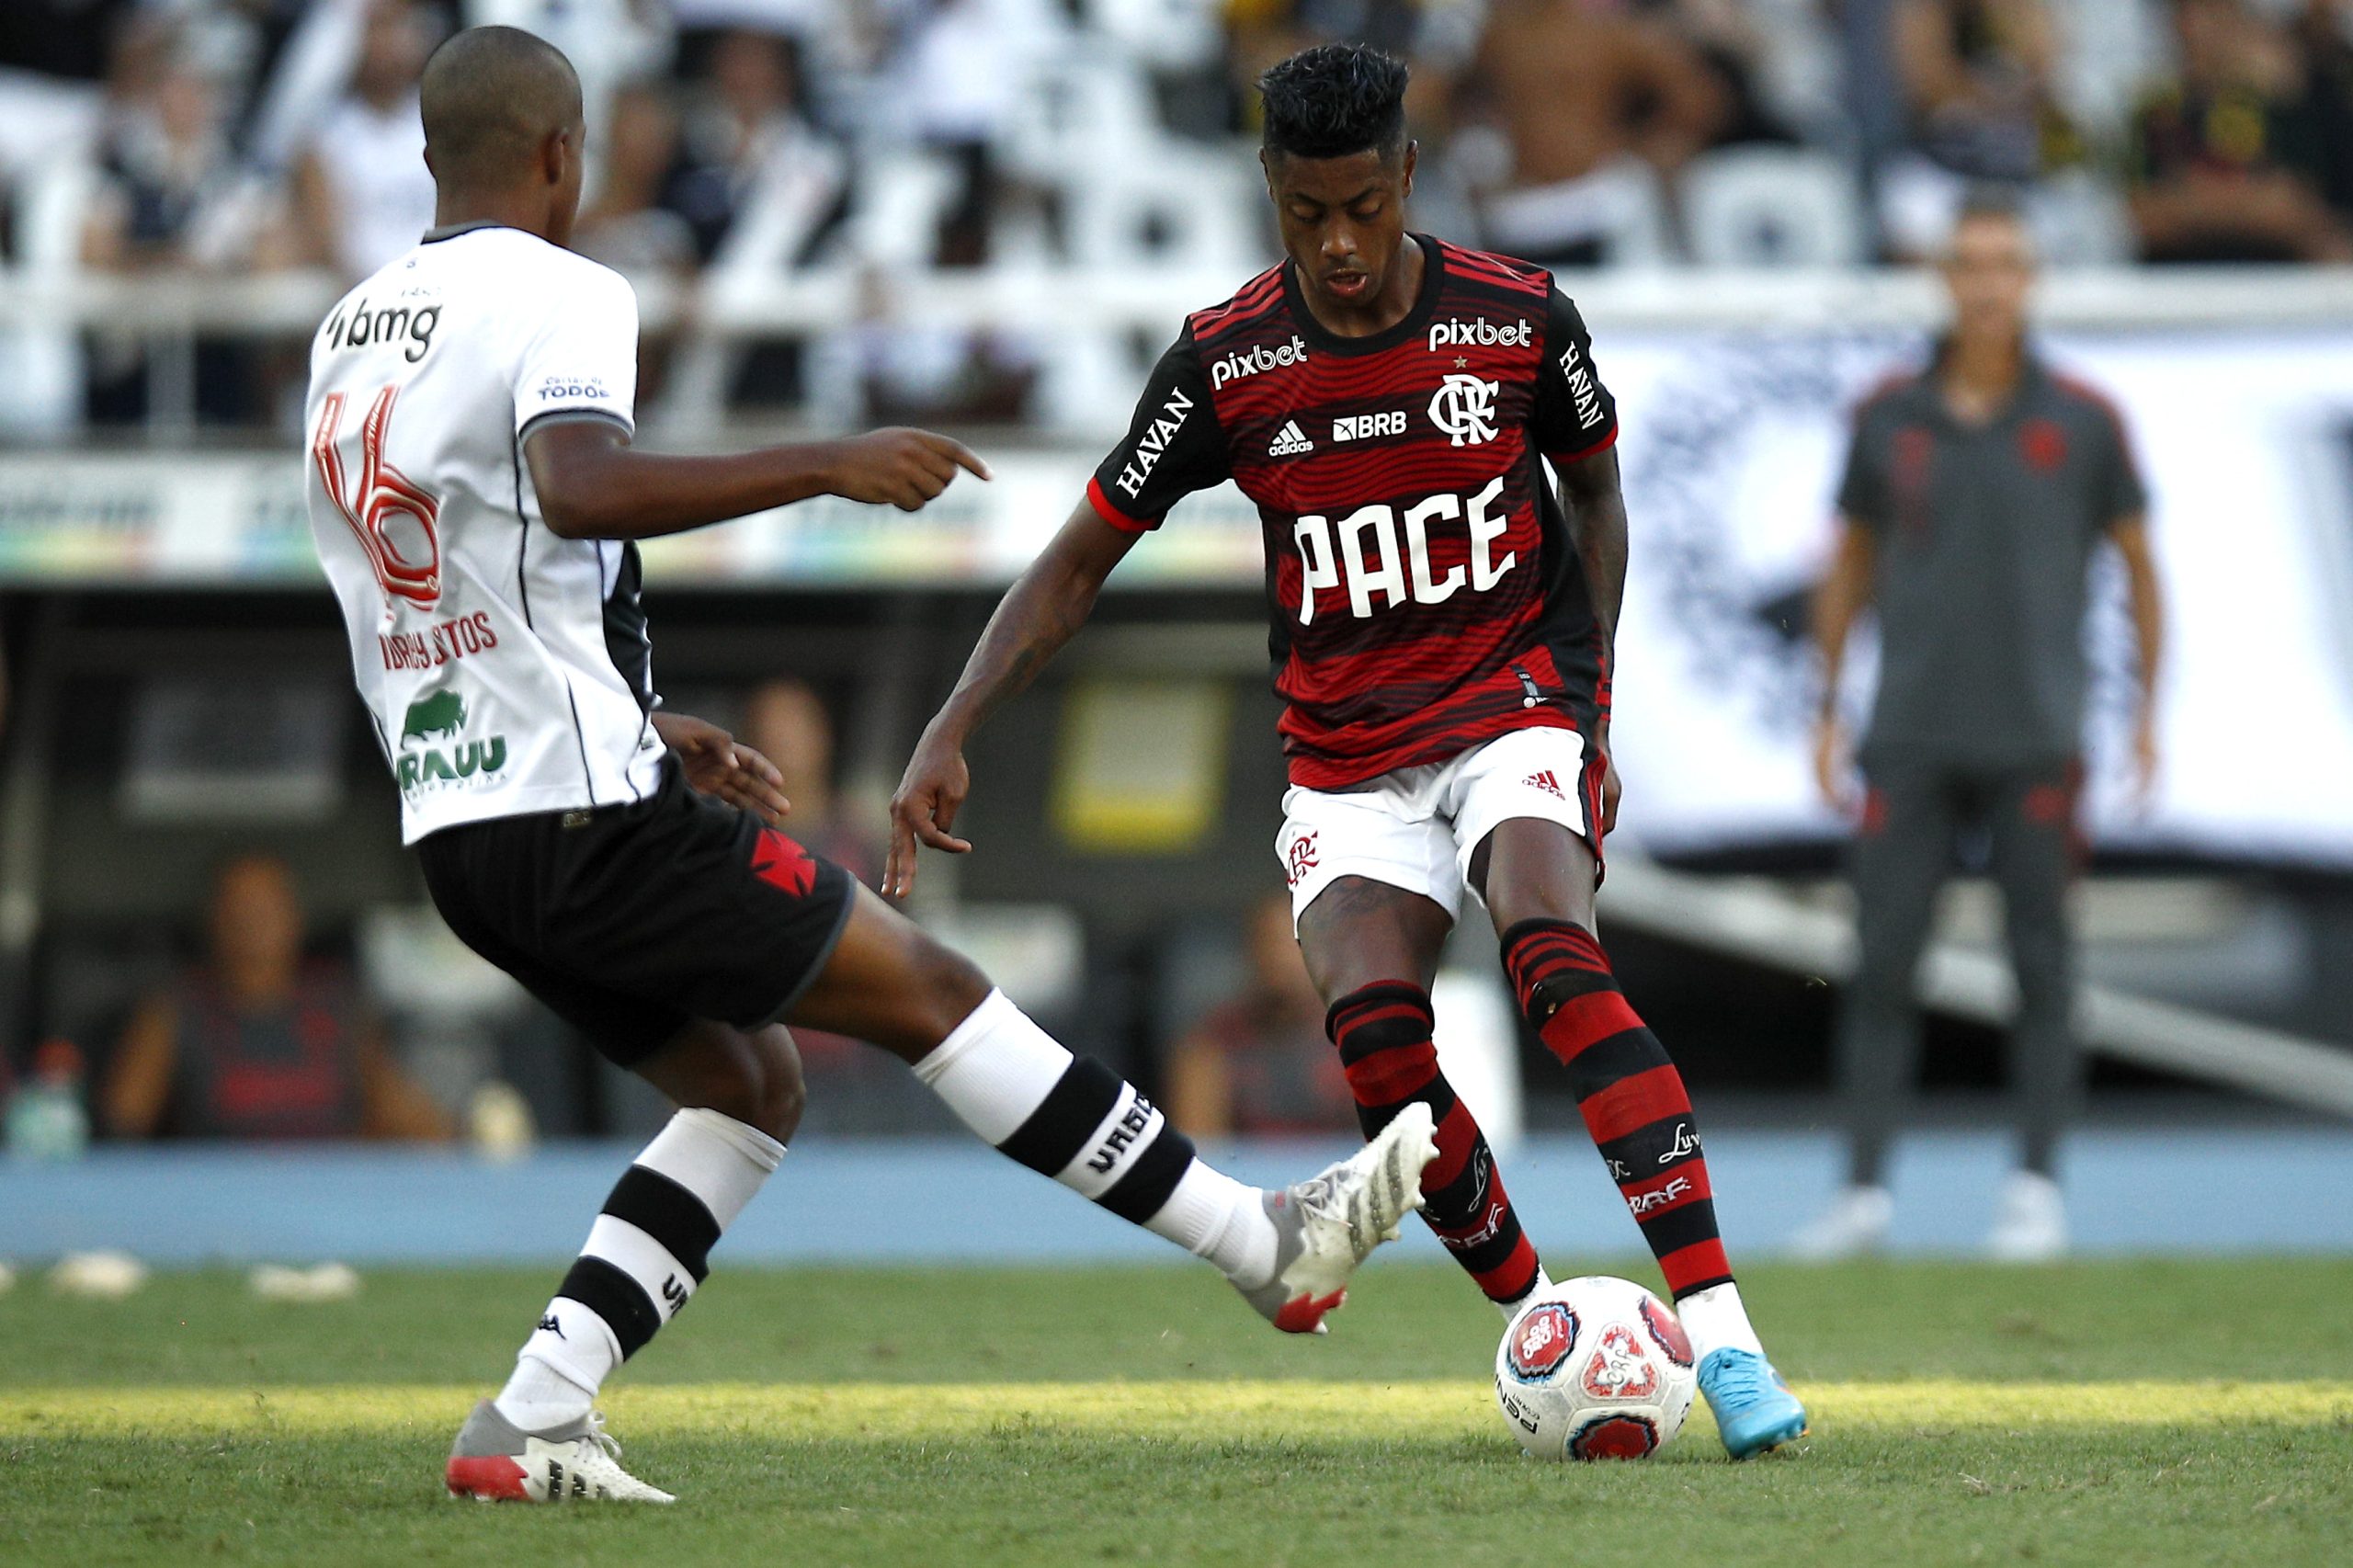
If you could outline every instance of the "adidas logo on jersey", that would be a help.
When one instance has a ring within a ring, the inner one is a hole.
[[[1295,419],[1286,422],[1268,448],[1268,455],[1275,457],[1295,455],[1313,450],[1313,444],[1305,435]]]
[[[1382,437],[1401,435],[1404,432],[1407,415],[1404,410],[1394,410],[1370,414],[1336,417],[1333,423],[1332,438],[1336,443]]]
[[[1294,335],[1289,343],[1277,347],[1260,345],[1245,351],[1227,354],[1211,367],[1212,391],[1221,389],[1229,382],[1282,366],[1304,363],[1308,357],[1308,349],[1302,337]]]
[[[1446,321],[1434,323],[1428,329],[1427,347],[1432,353],[1442,348],[1461,347],[1529,347],[1533,342],[1531,324],[1524,321],[1499,327],[1490,320],[1472,321]]]

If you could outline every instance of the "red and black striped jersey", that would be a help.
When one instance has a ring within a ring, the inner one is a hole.
[[[1566,463],[1608,448],[1618,436],[1615,403],[1592,365],[1589,335],[1575,308],[1541,268],[1415,235],[1426,256],[1422,286],[1409,315],[1382,334],[1349,339],[1325,331],[1304,304],[1287,264],[1259,275],[1225,303],[1195,313],[1155,368],[1127,437],[1098,467],[1087,494],[1107,523],[1133,532],[1155,528],[1178,498],[1232,478],[1263,517],[1275,689],[1288,704],[1279,726],[1294,784],[1342,789],[1399,768],[1443,759],[1510,730],[1544,725],[1585,729],[1607,708],[1608,672],[1582,570],[1540,459]]]

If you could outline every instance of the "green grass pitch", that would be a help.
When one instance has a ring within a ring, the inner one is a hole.
[[[536,1563],[1044,1565],[1108,1562],[1357,1565],[1651,1564],[2348,1563],[2353,1550],[2353,1260],[2107,1263],[2021,1271],[1927,1264],[1752,1270],[1743,1286],[1764,1334],[1814,1415],[1814,1434],[1793,1449],[1741,1467],[1725,1463],[1702,1408],[1672,1449],[1649,1463],[1560,1468],[1522,1460],[1493,1411],[1486,1382],[1499,1322],[1450,1268],[1376,1261],[1324,1341],[1273,1335],[1203,1269],[719,1271],[688,1312],[609,1390],[606,1405],[639,1473],[682,1494],[676,1509],[488,1507],[443,1500],[438,1461],[469,1402],[498,1381],[557,1270],[375,1271],[357,1301],[329,1306],[261,1304],[229,1274],[164,1274],[125,1302],[65,1301],[30,1279],[0,1301],[0,1563]]]

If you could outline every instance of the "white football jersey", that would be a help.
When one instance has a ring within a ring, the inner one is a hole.
[[[634,544],[563,539],[544,526],[523,451],[535,422],[600,417],[632,429],[638,330],[634,291],[618,273],[517,229],[485,223],[438,231],[354,289],[333,310],[313,342],[306,416],[307,502],[314,541],[349,630],[355,677],[401,791],[405,844],[455,824],[510,815],[604,806],[646,798],[657,788],[664,747],[649,722],[655,702]]]

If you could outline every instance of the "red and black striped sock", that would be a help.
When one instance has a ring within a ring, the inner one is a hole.
[[[1430,1107],[1436,1125],[1437,1155],[1423,1172],[1424,1220],[1485,1294],[1497,1302],[1515,1301],[1534,1288],[1540,1270],[1537,1254],[1526,1237],[1482,1131],[1438,1068],[1433,1038],[1433,1010],[1427,991],[1405,982],[1387,982],[1363,987],[1335,1002],[1327,1016],[1327,1032],[1337,1046],[1365,1136],[1375,1136],[1406,1104],[1420,1100]]]
[[[1686,1087],[1663,1047],[1625,1000],[1596,937],[1574,923],[1540,919],[1518,922],[1503,935],[1504,960],[1524,1012],[1548,1049],[1567,1066],[1584,1120],[1677,1299],[1733,1278],[1718,1228],[1710,1178]]]

